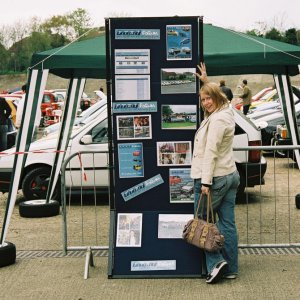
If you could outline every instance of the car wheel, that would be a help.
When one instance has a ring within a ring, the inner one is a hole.
[[[39,199],[46,199],[51,170],[51,167],[47,167],[43,166],[45,167],[38,167],[28,172],[24,177],[22,184],[22,189],[24,197],[28,200]],[[60,180],[59,179],[53,194],[52,199],[60,200],[60,183],[59,185]]]
[[[2,245],[0,245],[0,267],[2,267],[10,265],[15,263],[16,257],[16,249],[15,245],[9,242],[4,242],[4,244]]]
[[[29,201],[21,202],[19,205],[19,213],[21,217],[30,218],[50,217],[58,215],[60,206],[58,201],[54,200],[50,200],[47,204],[45,200],[31,200]]]
[[[300,194],[297,194],[295,198],[295,202],[297,210],[298,209],[300,209]]]

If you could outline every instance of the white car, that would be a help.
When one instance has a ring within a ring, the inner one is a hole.
[[[45,137],[31,144],[28,156],[24,168],[19,188],[21,188],[26,199],[45,199],[50,174],[54,158],[54,152],[57,142],[54,134],[53,138]],[[82,170],[80,164],[79,158],[72,159],[66,173],[66,186],[72,186],[73,192],[82,188],[88,191],[93,191],[94,181],[100,189],[107,190],[108,184],[108,174],[107,170],[99,170],[99,167],[107,167],[107,154],[94,154],[86,155],[82,154],[82,162],[86,176],[86,181],[82,179]],[[87,151],[108,151],[107,124],[107,110],[105,109],[99,114],[97,118],[77,130],[73,130],[66,154],[67,158],[73,153]],[[10,184],[12,170],[14,158],[15,147],[5,151],[8,155],[0,156],[0,191],[4,192],[8,192]],[[54,198],[59,198],[59,189],[57,189]],[[35,150],[40,150],[45,153],[31,153]],[[94,170],[93,162],[96,162],[98,168]]]
[[[36,199],[45,198],[49,177],[53,162],[54,156],[54,151],[57,143],[56,139],[49,136],[31,144],[30,151],[39,150],[45,151],[42,153],[29,153],[25,165],[20,182],[20,186],[26,199]],[[88,154],[82,155],[82,161],[87,178],[87,181],[82,180],[82,171],[78,157],[73,158],[70,165],[67,169],[66,176],[66,187],[72,186],[72,192],[80,191],[81,187],[86,192],[93,192],[94,183],[98,190],[107,190],[108,184],[108,169],[100,169],[108,166],[108,154],[99,154]],[[72,134],[66,154],[65,159],[74,153],[86,151],[108,151],[107,126],[108,128],[107,115],[107,111],[106,107],[94,118],[81,127],[74,128]],[[259,150],[253,150],[249,151],[234,151],[237,168],[240,174],[241,182],[239,190],[239,194],[243,195],[245,187],[251,187],[264,183],[263,177],[266,171],[267,164],[265,159]],[[236,130],[234,140],[234,147],[257,146],[261,145],[261,133],[253,123],[239,111],[233,109],[236,125]],[[12,155],[5,155],[0,157],[0,191],[7,192],[9,189],[14,157],[15,147],[5,152]],[[56,196],[59,196],[59,189],[57,189]]]

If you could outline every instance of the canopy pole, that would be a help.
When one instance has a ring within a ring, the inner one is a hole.
[[[282,109],[288,133],[290,134],[292,141],[292,145],[295,146],[300,145],[300,141],[299,132],[295,111],[295,105],[293,97],[292,87],[291,86],[290,79],[287,71],[287,75],[279,75],[275,74],[274,77],[275,82],[281,104]],[[296,160],[300,170],[300,158],[299,149],[294,150]]]
[[[70,81],[67,95],[67,99],[65,101],[64,111],[62,117],[59,135],[57,143],[55,155],[50,177],[46,199],[46,203],[49,203],[54,192],[56,184],[68,145],[69,141],[72,131],[72,129],[76,115],[78,104],[81,98],[84,88],[86,80],[85,78],[72,78]]]
[[[37,109],[40,109],[43,95],[48,76],[49,70],[31,70],[28,78],[26,95],[24,102],[21,125],[18,131],[16,141],[16,153],[13,165],[7,203],[6,210],[2,229],[0,245],[3,245],[5,241],[9,225],[16,199],[22,172],[30,146],[35,126],[35,121]]]

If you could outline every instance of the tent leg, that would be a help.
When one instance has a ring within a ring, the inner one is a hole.
[[[94,267],[94,263],[92,250],[91,247],[89,247],[87,248],[85,264],[84,275],[84,279],[88,279],[89,270],[89,266]]]

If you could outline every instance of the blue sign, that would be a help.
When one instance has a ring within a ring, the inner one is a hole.
[[[143,147],[142,143],[127,143],[125,144],[118,144],[119,166],[119,168],[120,178],[139,177],[143,177],[144,175],[143,149]]]
[[[160,29],[115,29],[115,39],[120,39],[133,40],[131,39],[138,40],[159,40],[160,38]]]
[[[126,201],[130,200],[133,198],[153,188],[163,183],[165,183],[164,182],[160,174],[157,175],[145,181],[140,183],[141,184],[136,185],[129,189],[121,193],[122,196],[125,202]]]
[[[116,102],[112,103],[112,107],[113,113],[129,113],[142,112],[157,112],[157,102],[151,101],[143,102],[139,102],[133,101],[135,102],[126,102],[118,103]]]

